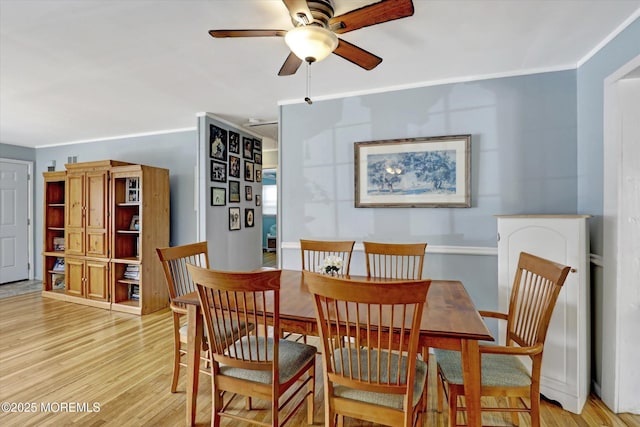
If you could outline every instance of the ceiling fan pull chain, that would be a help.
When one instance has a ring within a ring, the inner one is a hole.
[[[311,62],[307,62],[307,82],[306,91],[307,95],[304,100],[310,105],[312,104],[312,101],[310,97],[310,82],[311,76],[310,72]]]

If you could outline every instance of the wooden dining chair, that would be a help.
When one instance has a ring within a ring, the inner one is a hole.
[[[308,240],[300,239],[300,243],[302,260],[302,270],[320,273],[324,273],[324,261],[329,257],[336,257],[342,260],[342,267],[335,273],[338,275],[349,275],[351,258],[355,241],[337,241],[315,240]],[[286,334],[285,338],[292,338],[298,340],[302,339],[306,344],[307,340],[307,335]]]
[[[301,343],[279,339],[280,270],[265,270],[253,272],[222,272],[189,265],[188,269],[196,285],[207,331],[210,337],[210,358],[212,378],[212,426],[219,426],[223,417],[259,425],[281,426],[287,423],[306,400],[308,424],[313,424],[315,380],[315,347]],[[267,423],[242,416],[229,410],[229,404],[237,394],[269,401],[271,411],[271,422]],[[253,326],[251,334],[233,333],[226,335],[217,332],[225,328],[229,321],[237,323],[243,322]],[[280,413],[296,396],[301,396],[293,408],[281,420]],[[286,400],[281,398],[286,392]]]
[[[511,294],[508,314],[489,311],[480,311],[480,315],[506,321],[506,346],[480,346],[482,379],[481,396],[492,396],[509,397],[510,403],[509,407],[482,407],[483,412],[511,412],[513,424],[518,425],[518,412],[526,412],[530,414],[532,427],[540,427],[540,377],[545,338],[553,310],[559,293],[571,268],[530,254],[521,252]],[[442,412],[443,390],[448,396],[448,408],[449,426],[457,426],[457,413],[466,409],[458,405],[458,396],[464,396],[460,353],[456,351],[434,349],[441,387],[438,387],[438,410]],[[521,358],[530,359],[530,371],[522,361]],[[518,398],[523,401],[521,407],[516,406]],[[530,399],[530,403],[528,407],[522,398]]]
[[[366,261],[367,273],[368,277],[376,277],[386,279],[418,279],[422,278],[425,251],[427,243],[396,244],[392,243],[363,242]]]
[[[187,310],[185,305],[175,302],[175,298],[196,291],[196,288],[187,270],[186,264],[192,264],[208,268],[209,266],[207,241],[179,246],[160,248],[155,248],[162,264],[169,293],[173,320],[174,354],[173,376],[171,386],[171,392],[176,393],[179,376],[180,366],[186,366],[186,362],[181,361],[182,356],[186,355],[187,333],[186,316]],[[206,340],[203,340],[203,351],[206,352]],[[209,359],[205,355],[205,362]]]
[[[301,239],[300,243],[302,259],[302,270],[316,272],[321,272],[323,267],[324,260],[330,256],[337,257],[342,260],[342,266],[337,273],[340,275],[349,275],[351,258],[352,253],[355,241],[335,241],[305,240]]]
[[[399,281],[370,283],[308,272],[303,272],[305,282],[314,299],[317,321],[322,343],[325,415],[325,425],[332,427],[345,416],[391,426],[403,426],[422,425],[426,399],[427,364],[417,356],[422,314],[431,280],[403,282]]]

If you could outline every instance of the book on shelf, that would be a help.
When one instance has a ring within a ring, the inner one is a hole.
[[[65,268],[65,259],[60,257],[57,257],[52,269],[53,271],[57,271],[64,272]]]
[[[65,289],[65,278],[64,274],[52,273],[51,278],[52,289],[56,290],[60,290]]]
[[[139,292],[139,285],[134,284],[130,284],[132,285],[129,285],[128,299],[132,300],[139,301],[140,297]]]
[[[123,275],[124,278],[129,279],[135,280],[139,280],[139,274],[140,266],[138,265],[128,264],[125,268]]]
[[[64,237],[54,237],[53,240],[53,250],[56,251],[65,251],[65,241]]]

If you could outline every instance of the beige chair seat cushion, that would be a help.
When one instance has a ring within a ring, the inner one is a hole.
[[[335,384],[334,389],[334,395],[340,397],[403,410],[403,403],[404,395],[400,395],[366,391]],[[378,359],[379,357],[381,366],[386,366],[391,356],[391,377],[397,376],[399,355],[394,353],[371,351],[371,382],[378,382],[377,373]],[[417,359],[416,364],[416,374],[414,383],[412,407],[416,406],[420,399],[426,381],[427,365],[424,361]],[[336,373],[341,373],[343,365],[345,369],[345,375],[349,375],[349,357],[351,356],[351,366],[356,367],[358,363],[358,352],[352,347],[350,353],[347,348],[343,348],[340,353],[334,355]],[[401,362],[401,374],[400,382],[406,385],[406,366],[408,361],[406,356],[402,356]],[[368,352],[360,350],[360,366],[364,369],[367,365]],[[380,379],[380,383],[386,383],[388,380],[385,368]],[[363,371],[362,380],[369,380],[369,372]],[[360,378],[359,372],[354,372],[354,378]]]
[[[522,362],[516,356],[496,354],[481,354],[482,386],[511,387],[526,387],[530,385],[531,379],[529,372]],[[458,385],[463,384],[461,361],[461,353],[457,351],[434,349],[434,351],[440,371],[448,383]]]
[[[279,344],[279,383],[282,384],[290,380],[305,364],[314,359],[317,351],[316,347],[297,342],[280,339]],[[220,374],[223,375],[266,384],[272,384],[272,370],[263,371],[238,368],[220,364]],[[260,358],[265,360],[264,348],[264,337],[257,337],[258,342],[256,346],[256,336],[245,336],[229,347],[225,353],[234,356],[242,351],[249,355],[249,348],[254,354],[258,348]],[[273,338],[267,338],[267,349],[266,360],[273,360]]]
[[[224,326],[221,325],[220,330],[225,332],[227,339],[231,337],[231,331],[236,335],[242,335],[246,334],[246,326],[244,322],[237,322],[234,318],[233,320],[225,319]],[[180,329],[179,332],[181,336],[186,337],[187,333],[188,325],[184,324]],[[203,325],[203,332],[205,339],[208,335],[207,328]],[[222,338],[216,333],[217,338],[220,340]],[[251,326],[247,329],[253,330],[253,326]],[[214,331],[218,332],[218,330]]]

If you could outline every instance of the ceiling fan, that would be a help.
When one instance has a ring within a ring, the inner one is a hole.
[[[282,0],[290,14],[294,29],[290,30],[212,30],[208,33],[215,38],[240,37],[284,37],[286,43],[292,51],[277,74],[283,76],[295,74],[303,60],[310,64],[321,60],[333,53],[369,71],[382,62],[381,58],[359,47],[338,38],[336,34],[341,34],[361,28],[413,15],[414,10],[412,0],[384,0],[352,10],[339,16],[334,16],[334,0]]]

